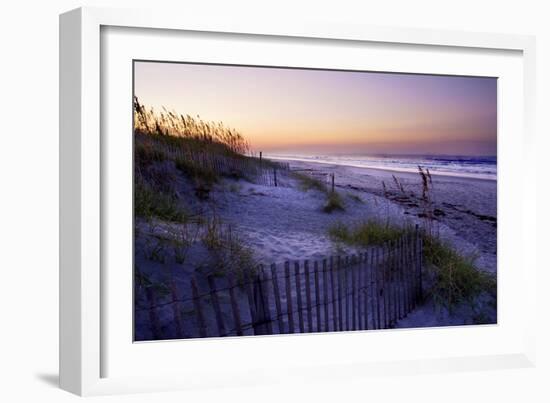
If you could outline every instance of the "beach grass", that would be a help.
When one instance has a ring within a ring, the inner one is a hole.
[[[294,178],[298,180],[300,189],[304,191],[315,190],[325,193],[329,192],[328,191],[327,186],[318,179],[313,177],[309,175],[298,172],[293,172]]]
[[[211,268],[215,274],[220,275],[231,273],[235,275],[240,281],[246,276],[256,271],[258,263],[256,261],[253,251],[230,226],[223,223],[218,217],[214,216],[206,222],[202,238],[202,242],[211,253],[213,257]]]
[[[386,224],[376,220],[368,220],[353,226],[351,226],[340,223],[335,224],[329,228],[329,236],[333,241],[357,247],[363,247],[378,246],[390,241],[396,240],[407,233],[408,229]]]
[[[330,190],[327,185],[318,179],[306,174],[297,172],[293,172],[293,177],[299,181],[299,188],[303,191],[315,190],[324,194],[326,198],[322,211],[326,213],[331,213],[335,211],[345,211],[345,205],[342,198],[338,192]]]
[[[173,195],[156,190],[146,183],[140,181],[136,181],[134,192],[134,211],[136,216],[148,219],[155,218],[171,222],[186,222],[188,217],[184,209],[180,207],[177,201]]]
[[[426,268],[432,283],[430,292],[435,302],[445,306],[450,310],[461,303],[474,303],[476,298],[481,294],[486,293],[492,297],[496,298],[497,283],[495,275],[480,270],[475,264],[475,256],[464,256],[459,253],[449,244],[438,238],[430,236],[424,236],[424,257],[427,263]]]
[[[323,210],[326,213],[330,213],[334,211],[343,211],[345,210],[344,205],[344,203],[340,195],[336,192],[331,191],[327,193],[327,197]]]

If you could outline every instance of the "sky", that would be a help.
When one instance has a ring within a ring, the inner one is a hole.
[[[162,107],[193,116],[199,115],[202,120],[221,122],[238,131],[248,140],[253,151],[263,151],[267,153],[346,154],[496,155],[497,139],[497,78],[491,78],[304,69],[150,62],[134,62],[134,92],[142,104],[158,109]]]

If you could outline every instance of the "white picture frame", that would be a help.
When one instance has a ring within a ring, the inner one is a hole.
[[[185,389],[194,387],[239,386],[273,382],[292,382],[295,377],[317,380],[327,379],[331,369],[338,373],[338,378],[368,376],[375,373],[402,374],[445,371],[522,367],[533,366],[535,361],[534,328],[536,263],[535,242],[527,236],[536,232],[534,201],[526,192],[518,192],[508,206],[519,211],[510,226],[516,232],[508,234],[499,233],[499,244],[505,245],[508,237],[521,237],[514,252],[520,268],[509,280],[499,286],[499,297],[516,284],[515,293],[522,303],[523,321],[504,326],[499,320],[500,328],[461,329],[425,329],[420,332],[404,331],[305,336],[251,338],[224,340],[166,342],[132,351],[130,339],[127,350],[112,342],[105,328],[113,323],[109,319],[111,302],[107,303],[113,285],[105,286],[106,248],[102,229],[107,218],[102,210],[108,198],[106,192],[109,174],[105,147],[112,144],[100,136],[105,130],[102,111],[102,94],[110,91],[102,80],[104,38],[101,33],[110,27],[153,30],[157,32],[192,32],[195,37],[211,33],[252,37],[259,40],[331,41],[330,46],[370,43],[440,49],[467,50],[481,55],[491,51],[514,52],[521,66],[521,79],[516,88],[520,93],[521,110],[505,109],[506,113],[519,115],[513,119],[520,132],[515,136],[510,133],[505,137],[520,147],[523,170],[534,174],[518,178],[510,176],[501,178],[525,189],[535,186],[533,121],[535,77],[535,39],[529,36],[360,26],[320,22],[209,20],[160,11],[81,8],[61,15],[60,20],[60,384],[63,389],[81,395],[89,395]],[[400,356],[399,352],[386,359],[366,359],[361,354],[342,360],[314,357],[310,346],[345,342],[351,346],[368,339],[369,343],[401,343],[404,336],[420,343],[435,344],[458,337],[477,337],[489,340],[496,335],[506,340],[492,351],[485,351],[482,342],[477,349],[421,351],[415,356]],[[118,354],[118,361],[132,357],[120,355],[122,350],[127,354],[139,354],[145,366],[152,365],[153,359],[164,360],[168,369],[155,376],[146,372],[133,374],[124,366],[115,371],[107,368],[106,361]],[[185,349],[184,343],[188,343],[186,364],[171,363],[167,358],[176,349]],[[260,373],[253,359],[268,349],[274,352]],[[303,352],[286,361],[277,361],[277,353],[288,348]],[[213,355],[201,363],[201,355],[192,351],[202,351],[206,348],[218,355],[219,365],[212,361]],[[245,356],[228,353],[228,342],[232,351],[245,351]],[[240,359],[241,363],[230,367],[221,364]],[[499,310],[507,308],[499,298]]]

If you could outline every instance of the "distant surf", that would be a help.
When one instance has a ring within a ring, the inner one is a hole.
[[[464,177],[493,180],[497,180],[497,160],[496,156],[475,156],[427,155],[423,156],[415,155],[313,155],[287,154],[269,154],[265,153],[265,158],[321,163],[357,167],[380,169],[401,172],[418,172],[418,167],[420,166],[425,169],[429,169],[430,173],[436,175],[440,175]]]

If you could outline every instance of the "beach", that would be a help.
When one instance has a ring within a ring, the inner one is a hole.
[[[322,178],[334,173],[336,190],[343,196],[346,206],[346,211],[327,214],[320,212],[322,200],[314,191],[306,192],[300,191],[294,180],[281,178],[281,187],[271,187],[242,183],[234,192],[226,192],[220,188],[213,196],[216,201],[218,213],[238,231],[256,252],[261,260],[276,263],[288,260],[309,258],[314,259],[325,257],[335,252],[335,246],[328,236],[328,229],[337,223],[351,224],[371,219],[388,220],[397,225],[424,225],[421,197],[422,189],[420,176],[413,173],[299,161],[288,161],[291,171],[304,172]],[[476,256],[476,263],[480,269],[495,273],[496,269],[496,202],[497,190],[496,181],[452,176],[432,175],[433,187],[434,230],[464,255]],[[394,176],[402,188],[397,186]]]

